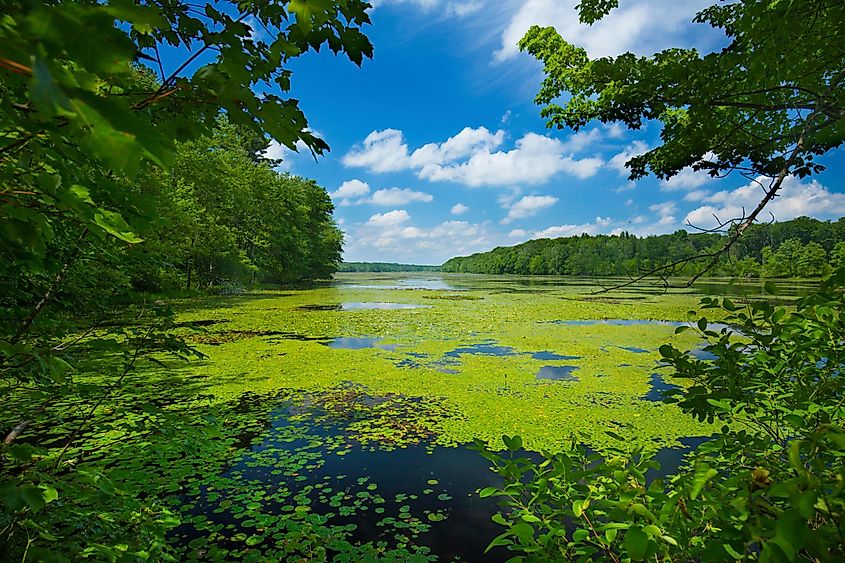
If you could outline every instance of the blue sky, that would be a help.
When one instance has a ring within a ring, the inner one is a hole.
[[[725,37],[710,28],[690,23],[695,12],[711,2],[696,0],[623,0],[622,7],[591,28],[578,24],[573,0],[382,0],[375,3],[367,33],[375,47],[375,56],[360,68],[328,52],[307,54],[294,63],[293,96],[299,99],[313,129],[328,142],[333,151],[318,160],[274,146],[271,155],[284,158],[284,170],[315,179],[333,195],[336,219],[345,233],[345,260],[438,264],[451,257],[522,242],[531,238],[626,231],[646,235],[672,232],[689,222],[704,227],[713,225],[713,213],[724,220],[754,206],[761,196],[760,188],[738,175],[720,181],[687,170],[667,183],[651,178],[629,183],[623,165],[627,158],[657,143],[658,123],[636,133],[620,127],[595,124],[579,132],[547,130],[533,99],[542,78],[540,65],[515,47],[529,24],[554,25],[566,39],[586,47],[591,56],[613,55],[627,51],[646,54],[671,46],[696,47],[706,52],[723,46]],[[845,214],[842,150],[834,151],[823,160],[829,170],[811,180],[789,179],[770,209],[779,221],[802,215],[833,219]]]

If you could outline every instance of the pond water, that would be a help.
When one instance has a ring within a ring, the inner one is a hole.
[[[695,309],[704,287],[675,291],[647,284],[595,296],[596,280],[425,274],[341,274],[331,283],[312,289],[213,299],[183,307],[178,319],[188,336],[210,359],[172,372],[149,372],[145,377],[183,377],[202,382],[201,393],[214,408],[228,409],[247,394],[257,398],[239,407],[232,419],[254,427],[226,455],[218,454],[215,477],[194,478],[178,501],[187,521],[172,538],[188,558],[209,559],[279,558],[283,546],[302,536],[352,544],[361,559],[375,552],[401,561],[412,555],[436,555],[443,560],[504,561],[508,552],[481,555],[488,542],[502,530],[489,519],[498,509],[493,499],[479,499],[475,491],[498,481],[485,460],[468,446],[475,437],[500,448],[502,435],[520,435],[529,456],[541,450],[559,451],[573,432],[583,433],[588,446],[598,451],[612,444],[606,430],[620,434],[630,446],[642,445],[664,463],[663,473],[678,467],[685,451],[719,429],[684,415],[676,406],[661,402],[661,391],[684,388],[666,372],[656,373],[662,343],[690,350],[700,359],[711,359],[695,330],[674,334],[677,327],[691,324],[686,312]],[[719,292],[749,295],[749,286],[717,284]],[[187,322],[201,326],[202,332],[190,333]],[[710,329],[728,328],[713,317]],[[803,288],[779,296],[800,295]]]

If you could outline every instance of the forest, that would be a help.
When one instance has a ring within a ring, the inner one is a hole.
[[[272,162],[262,156],[267,144],[220,119],[210,135],[176,145],[172,174],[150,166],[133,181],[123,178],[116,187],[134,199],[109,200],[109,212],[118,213],[134,226],[131,240],[92,235],[71,216],[58,215],[51,225],[55,237],[45,246],[43,260],[62,266],[63,279],[55,295],[56,305],[67,312],[107,311],[119,303],[131,302],[146,294],[168,294],[188,290],[211,290],[215,292],[236,292],[261,283],[289,283],[331,276],[340,260],[342,236],[332,217],[333,205],[325,190],[313,181],[275,171]],[[5,284],[0,295],[4,321],[13,327],[21,311],[45,292],[54,280],[50,275],[34,275],[27,263],[15,260],[8,249],[0,250],[2,278],[14,283]],[[98,201],[102,194],[90,194]]]
[[[663,268],[686,257],[716,252],[724,243],[727,235],[704,233],[690,233],[680,230],[670,235],[638,237],[625,232],[615,235],[592,235],[533,240],[511,247],[499,247],[488,252],[452,258],[441,266],[443,272],[491,274],[602,276],[637,276]],[[742,278],[817,278],[845,265],[845,217],[833,222],[802,217],[789,221],[751,225],[743,235],[708,271],[706,275]],[[701,271],[702,263],[689,262],[672,269],[674,275],[692,275]]]

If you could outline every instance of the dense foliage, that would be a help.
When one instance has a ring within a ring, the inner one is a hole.
[[[375,262],[343,262],[338,266],[338,271],[343,272],[412,272],[435,271],[439,270],[438,266]]]
[[[131,490],[121,491],[119,474],[112,481],[95,462],[77,471],[82,451],[75,448],[104,403],[143,361],[161,362],[162,352],[186,359],[202,355],[176,335],[172,314],[164,307],[129,307],[132,317],[114,318],[113,301],[128,289],[161,290],[229,281],[283,281],[327,275],[336,262],[340,235],[330,219],[331,205],[324,191],[309,181],[278,175],[256,156],[273,140],[295,151],[298,143],[318,155],[329,147],[312,133],[296,99],[289,98],[292,59],[325,46],[358,64],[373,51],[361,28],[370,21],[360,0],[302,1],[223,1],[200,5],[166,0],[0,1],[0,273],[4,282],[0,295],[0,400],[15,396],[15,426],[5,429],[0,461],[0,559],[66,560],[84,558],[135,560],[167,558],[162,535],[177,523],[168,511]],[[182,436],[185,452],[204,429],[188,427],[160,410],[160,404],[137,401],[147,418],[120,411],[114,423],[150,433],[169,429]],[[34,428],[53,432],[42,449],[15,442]],[[97,386],[73,377],[83,370],[102,371],[105,381]],[[52,420],[44,413],[69,404],[77,416]],[[221,113],[228,124],[218,129]]]
[[[688,166],[720,177],[735,171],[759,182],[764,192],[757,207],[740,217],[720,217],[725,226],[735,227],[723,246],[723,253],[756,220],[764,208],[777,195],[788,175],[803,177],[825,169],[815,158],[845,143],[845,11],[845,4],[838,0],[733,0],[715,3],[698,13],[694,21],[722,30],[728,39],[726,48],[703,55],[693,48],[670,48],[648,57],[627,53],[614,57],[591,59],[584,49],[565,41],[554,28],[531,27],[519,46],[543,62],[546,77],[536,98],[550,127],[579,129],[591,121],[618,122],[637,130],[650,120],[663,123],[659,143],[627,161],[632,180],[652,173],[661,178],[670,178]],[[593,24],[619,5],[619,0],[582,0],[578,6],[580,21]]]
[[[340,258],[342,235],[332,219],[333,205],[326,191],[313,181],[274,171],[261,154],[248,152],[245,136],[224,122],[211,136],[180,144],[174,154],[174,165],[170,173],[155,171],[146,177],[141,186],[148,204],[155,206],[157,219],[148,232],[141,232],[146,244],[133,246],[127,254],[128,274],[134,289],[150,291],[264,282],[276,283],[328,277],[335,270]]]
[[[479,446],[505,480],[505,486],[485,489],[481,496],[502,495],[507,511],[493,518],[507,529],[490,544],[507,546],[528,561],[603,559],[607,560],[748,561],[841,561],[845,553],[845,405],[843,337],[845,333],[845,270],[841,269],[817,292],[801,300],[792,312],[763,302],[740,307],[728,299],[702,299],[702,309],[725,312],[730,327],[715,329],[703,316],[696,325],[713,360],[701,360],[668,344],[659,350],[674,377],[687,383],[686,389],[665,393],[667,402],[675,402],[692,417],[723,423],[722,430],[691,453],[681,471],[664,479],[649,478],[647,471],[660,468],[653,459],[621,443],[600,455],[588,452],[575,438],[569,450],[537,463],[519,454],[521,439],[504,437],[509,453],[503,456]]]
[[[593,276],[638,275],[653,271],[690,256],[701,254],[716,254],[724,245],[725,236],[706,233],[690,233],[680,230],[670,235],[639,237],[625,233],[618,235],[581,236],[533,240],[511,247],[500,247],[488,252],[450,259],[440,268],[446,272],[536,275],[589,275]],[[778,223],[752,225],[727,253],[722,253],[707,274],[741,277],[787,278],[792,277],[811,278],[826,275],[834,268],[845,266],[845,219],[831,222],[802,217],[794,220]],[[671,271],[678,275],[694,275],[702,270],[702,264],[683,262]]]

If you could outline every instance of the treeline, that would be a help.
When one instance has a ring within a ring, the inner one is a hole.
[[[491,251],[449,259],[440,269],[445,272],[497,274],[607,276],[643,274],[684,258],[716,250],[724,244],[724,235],[708,233],[690,233],[680,230],[668,235],[638,237],[626,232],[616,235],[585,235],[552,239],[533,240],[511,247],[498,247]],[[833,222],[801,217],[790,221],[752,225],[709,274],[716,276],[781,278],[792,277],[814,278],[828,274],[834,268],[845,265],[845,217]],[[690,275],[698,272],[703,264],[688,263],[678,268],[675,273],[679,275]]]
[[[276,163],[262,156],[266,144],[223,122],[212,137],[179,145],[172,174],[154,174],[146,187],[154,196],[161,213],[159,223],[153,227],[140,253],[131,254],[134,267],[130,273],[133,286],[147,291],[173,287],[206,287],[221,283],[280,283],[328,277],[336,270],[340,258],[342,235],[332,217],[333,205],[326,191],[312,180],[277,172],[271,167]]]
[[[437,271],[441,270],[439,266],[390,263],[373,262],[342,262],[338,268],[339,272],[414,272]]]
[[[97,177],[98,192],[82,194],[108,206],[97,220],[112,223],[108,227],[124,234],[120,238],[98,235],[74,221],[55,217],[51,226],[54,235],[45,249],[50,267],[45,273],[1,251],[0,276],[5,282],[0,294],[0,309],[14,312],[43,294],[55,280],[56,271],[67,270],[56,290],[57,303],[68,309],[89,311],[133,298],[133,294],[168,292],[186,289],[213,289],[227,292],[254,283],[287,283],[331,276],[340,260],[342,234],[332,219],[333,205],[325,190],[313,181],[273,170],[277,162],[263,157],[267,142],[221,119],[213,134],[178,144],[169,172],[151,165],[133,180]]]

